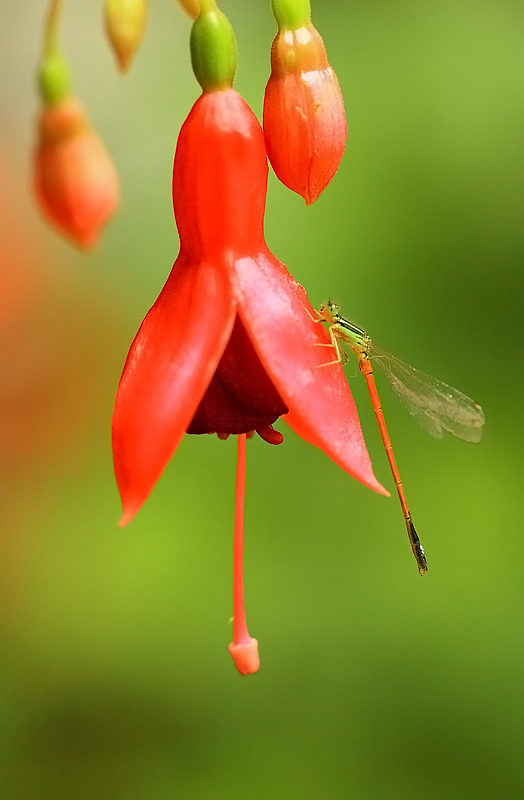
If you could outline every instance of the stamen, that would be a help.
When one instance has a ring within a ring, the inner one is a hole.
[[[252,674],[258,671],[260,664],[258,652],[258,641],[250,636],[247,627],[244,602],[243,567],[244,502],[245,498],[246,444],[246,434],[239,434],[238,439],[238,458],[237,463],[234,544],[233,599],[234,615],[234,639],[228,648],[238,670],[243,675]]]

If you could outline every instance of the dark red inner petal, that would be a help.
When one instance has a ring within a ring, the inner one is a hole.
[[[189,434],[220,433],[239,434],[265,428],[275,422],[278,417],[287,413],[288,409],[262,365],[239,317],[237,315],[232,334],[212,380],[187,430]]]

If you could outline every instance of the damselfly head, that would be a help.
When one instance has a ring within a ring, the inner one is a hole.
[[[340,306],[336,303],[329,299],[327,302],[322,304],[319,309],[319,314],[322,320],[323,321],[332,324],[334,323],[339,315],[340,310]]]

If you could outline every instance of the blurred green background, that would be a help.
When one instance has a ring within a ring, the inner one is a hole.
[[[342,85],[350,124],[349,145],[338,175],[311,209],[270,176],[267,241],[318,305],[330,295],[379,342],[406,360],[467,392],[483,405],[487,419],[485,440],[476,448],[454,440],[434,441],[418,428],[382,381],[379,388],[412,511],[429,559],[430,573],[420,579],[409,549],[398,503],[370,493],[280,423],[286,442],[276,449],[254,439],[249,447],[246,535],[246,601],[250,630],[260,641],[262,668],[257,676],[241,679],[229,658],[235,442],[187,436],[148,502],[128,529],[116,530],[120,508],[111,465],[110,420],[115,392],[129,343],[166,278],[178,248],[169,192],[176,134],[199,92],[188,62],[189,19],[170,1],[152,0],[146,38],[128,77],[118,75],[102,33],[100,3],[66,3],[62,31],[63,48],[73,64],[76,89],[119,166],[123,201],[96,254],[86,257],[61,240],[40,220],[30,193],[31,154],[38,103],[33,83],[45,3],[5,0],[0,4],[0,628],[0,791],[5,800],[141,800],[196,799],[507,800],[524,797],[523,462],[524,318],[524,4],[519,0],[381,0],[317,1],[312,11]],[[237,86],[260,116],[274,26],[268,3],[223,0],[237,34],[240,60]],[[389,489],[393,486],[366,389],[354,365],[347,368],[376,473]]]

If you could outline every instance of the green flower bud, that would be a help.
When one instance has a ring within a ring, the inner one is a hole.
[[[71,80],[69,68],[66,59],[57,51],[55,50],[43,56],[41,64],[39,76],[39,88],[45,105],[48,106],[56,104],[68,98],[71,94]]]
[[[272,10],[279,29],[285,28],[296,29],[306,25],[310,22],[311,16],[309,0],[271,0]]]
[[[192,26],[190,42],[192,66],[195,75],[204,92],[231,87],[234,79],[237,63],[237,55],[236,42],[233,30],[225,15],[218,9],[214,3],[206,3],[207,8],[203,8],[200,14]]]

